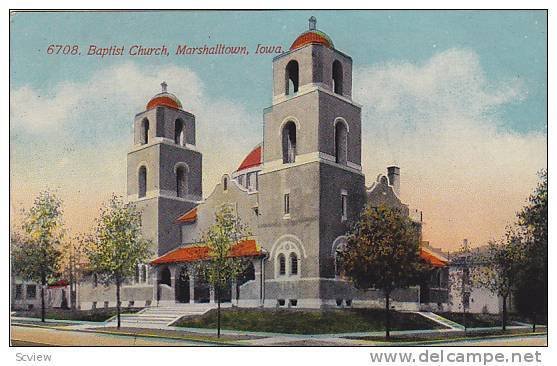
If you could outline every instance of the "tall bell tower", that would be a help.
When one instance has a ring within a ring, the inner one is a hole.
[[[268,244],[271,264],[266,272],[266,278],[273,278],[282,284],[272,291],[280,292],[269,296],[290,299],[296,295],[301,305],[315,306],[312,301],[322,301],[327,298],[327,279],[335,278],[333,246],[347,232],[349,220],[355,220],[365,202],[365,178],[361,169],[361,107],[352,100],[352,58],[336,49],[331,39],[323,32],[317,29],[315,17],[310,17],[309,29],[296,38],[289,50],[273,58],[273,104],[264,110],[264,131],[263,168],[260,174],[260,225],[267,230],[260,230],[262,243]],[[300,256],[299,263],[282,266],[279,248],[293,248]],[[296,266],[296,277],[288,271]],[[307,281],[294,281],[301,278]]]
[[[184,110],[180,101],[175,95],[168,92],[166,82],[162,82],[162,92],[150,98],[144,111],[137,114],[134,120],[134,143],[127,156],[127,194],[129,202],[134,202],[142,213],[142,227],[144,237],[153,241],[155,254],[161,255],[181,244],[180,228],[175,221],[178,216],[196,206],[202,198],[202,154],[197,150],[195,116]]]

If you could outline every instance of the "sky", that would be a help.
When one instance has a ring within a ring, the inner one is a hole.
[[[547,166],[547,55],[546,12],[538,11],[232,11],[198,12],[67,12],[17,13],[10,18],[10,163],[12,224],[17,226],[21,209],[29,207],[40,189],[54,189],[64,201],[65,222],[72,233],[88,231],[101,203],[106,201],[112,193],[125,194],[126,152],[130,149],[133,117],[160,88],[161,80],[180,98],[185,110],[196,114],[198,147],[203,153],[203,191],[208,195],[223,173],[234,171],[244,156],[262,140],[262,109],[271,105],[272,54],[255,55],[256,45],[275,45],[287,49],[297,36],[307,29],[307,19],[313,14],[317,19],[317,28],[330,35],[336,48],[354,58],[353,100],[362,105],[362,163],[368,187],[391,163],[401,166],[401,193],[403,201],[424,212],[424,239],[444,249],[455,249],[465,237],[478,246],[500,237],[537,183],[536,172]],[[99,57],[86,55],[89,44],[101,47],[142,45],[146,47],[168,46],[171,56],[125,56]],[[248,46],[249,56],[179,56],[172,54],[177,45],[199,46],[220,44]],[[49,44],[78,45],[82,55],[48,55]]]

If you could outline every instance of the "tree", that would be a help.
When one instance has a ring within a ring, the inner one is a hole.
[[[245,270],[247,266],[247,262],[242,257],[235,257],[231,256],[233,247],[241,240],[249,235],[248,229],[234,213],[229,205],[224,205],[219,208],[215,214],[215,222],[202,235],[201,241],[207,246],[209,250],[207,259],[197,263],[196,268],[196,272],[210,284],[215,290],[217,302],[217,336],[220,337],[221,329],[221,292],[233,279],[237,279]]]
[[[70,288],[70,307],[73,311],[76,309],[77,295],[77,287],[81,280],[86,259],[86,247],[88,243],[87,238],[81,235],[76,236],[63,241],[62,240],[60,263],[60,272],[68,279]]]
[[[13,236],[11,252],[13,267],[15,274],[25,279],[41,283],[41,321],[45,322],[45,289],[49,280],[57,274],[60,255],[58,247],[64,235],[62,216],[62,201],[52,193],[48,191],[42,191],[35,199],[33,206],[28,210],[23,211],[22,235]]]
[[[517,215],[518,219],[517,224],[521,234],[524,247],[524,260],[516,286],[515,297],[517,310],[531,319],[534,332],[538,316],[547,316],[548,282],[548,183],[547,170],[543,170],[538,173],[540,180],[535,190],[530,196],[527,204]]]
[[[507,303],[516,283],[524,256],[524,251],[521,238],[512,228],[508,228],[504,239],[490,242],[487,251],[480,256],[479,264],[475,273],[475,280],[479,286],[487,289],[501,297],[503,301],[502,308],[503,313],[502,320],[502,328],[505,332],[507,323]]]
[[[120,328],[121,322],[120,316],[121,310],[120,291],[123,281],[133,275],[138,264],[145,262],[151,255],[149,241],[143,239],[141,235],[141,214],[132,203],[124,203],[119,196],[113,196],[108,204],[103,206],[100,211],[100,215],[96,220],[96,226],[94,232],[89,240],[91,244],[87,249],[87,254],[91,270],[99,276],[101,282],[106,286],[112,283],[116,285],[117,319],[117,327]]]
[[[398,211],[384,206],[378,208],[366,207],[362,212],[358,221],[348,234],[346,247],[339,254],[340,263],[346,276],[351,279],[355,286],[360,289],[367,289],[374,288],[382,290],[384,294],[386,315],[385,321],[386,337],[390,338],[390,298],[393,291],[398,288],[404,288],[421,283],[421,279],[428,273],[429,267],[420,257],[419,231],[417,225]]]

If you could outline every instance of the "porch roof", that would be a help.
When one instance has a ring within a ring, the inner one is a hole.
[[[425,260],[431,265],[434,267],[444,267],[447,265],[448,261],[440,256],[433,252],[428,250],[422,246],[420,249],[420,257]]]
[[[202,260],[210,259],[209,251],[209,247],[201,243],[186,246],[175,249],[161,256],[150,262],[151,265],[156,265],[174,263],[192,262]],[[232,247],[229,257],[253,257],[263,255],[261,248],[257,243],[255,239],[245,239],[240,241]]]

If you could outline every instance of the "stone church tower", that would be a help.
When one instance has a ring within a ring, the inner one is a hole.
[[[365,178],[361,170],[361,107],[352,100],[352,58],[334,48],[331,38],[316,28],[315,17],[309,19],[309,30],[299,36],[288,51],[273,59],[273,105],[264,110],[263,168],[259,176],[259,240],[269,246],[271,265],[266,268],[265,277],[278,281],[266,284],[268,293],[280,298],[297,298],[306,306],[315,301],[335,301],[327,279],[335,279],[334,253],[347,230],[349,221],[356,219],[365,203]],[[280,253],[291,253],[291,247],[299,254],[298,263],[282,259]]]
[[[195,116],[183,109],[181,103],[176,96],[167,92],[167,84],[162,82],[162,92],[151,98],[144,111],[137,114],[134,120],[134,144],[127,156],[127,194],[129,202],[134,202],[142,213],[143,232],[145,237],[153,241],[155,254],[161,255],[178,246],[181,242],[179,225],[175,223],[176,217],[197,205],[202,198],[202,154],[196,149],[196,135]]]

